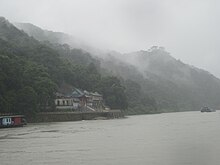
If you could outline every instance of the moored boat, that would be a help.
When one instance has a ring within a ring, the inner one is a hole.
[[[200,111],[203,112],[214,112],[217,111],[208,107],[202,107]]]
[[[23,126],[27,124],[25,117],[22,115],[11,115],[9,116],[0,116],[0,128],[11,127],[16,127]]]

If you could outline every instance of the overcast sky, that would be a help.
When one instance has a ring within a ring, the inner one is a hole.
[[[219,31],[220,27],[220,1],[216,0],[15,0],[0,0],[0,15],[6,17],[9,21],[16,22],[28,22],[49,30],[66,32],[87,41],[92,44],[100,48],[111,49],[122,52],[128,52],[140,50],[145,50],[154,45],[163,46],[174,57],[184,62],[207,70],[219,77],[220,77],[220,35]]]

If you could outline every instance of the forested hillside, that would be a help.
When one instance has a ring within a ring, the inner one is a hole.
[[[148,50],[144,50],[136,52],[125,54],[113,54],[107,58],[102,66],[107,68],[117,75],[117,74],[133,80],[141,86],[141,90],[147,92],[148,95],[156,99],[158,109],[165,112],[174,111],[199,110],[201,106],[210,106],[214,108],[219,109],[220,105],[219,101],[220,93],[220,80],[208,72],[186,64],[172,57],[165,49],[161,47],[154,46]]]
[[[16,24],[31,36],[39,40],[41,44],[54,51],[65,66],[69,66],[67,70],[75,70],[73,76],[69,76],[70,72],[61,75],[66,77],[57,79],[60,80],[64,79],[68,83],[81,88],[91,90],[96,90],[100,92],[105,96],[107,104],[114,108],[116,108],[115,104],[118,100],[110,96],[109,86],[115,83],[120,85],[120,89],[114,89],[115,93],[124,94],[121,98],[124,98],[123,104],[119,103],[118,104],[123,105],[127,111],[132,114],[176,111],[195,110],[199,110],[201,106],[210,106],[217,109],[220,108],[220,103],[218,98],[220,98],[220,80],[208,72],[186,64],[174,58],[162,47],[153,46],[150,49],[124,54],[112,51],[107,52],[98,57],[92,51],[88,52],[82,49],[77,49],[75,44],[71,41],[75,39],[66,34],[47,31],[41,29],[33,25],[25,24]],[[105,81],[110,80],[102,78],[107,76],[110,77],[114,76],[114,83],[109,84],[105,82],[106,86],[100,83],[99,79]],[[85,67],[90,67],[89,72],[83,71]],[[59,39],[60,36],[64,36],[69,39],[64,40],[62,37]],[[90,74],[91,70],[96,73]],[[60,82],[55,84],[59,86]],[[87,77],[84,72],[88,73]]]
[[[97,91],[103,94],[106,104],[112,108],[123,109],[127,109],[127,98],[125,94],[125,87],[123,87],[121,82],[117,77],[111,76],[105,76],[100,74],[97,60],[92,58],[89,54],[80,50],[72,49],[61,46],[55,48],[48,43],[42,43],[31,37],[22,31],[19,30],[5,19],[1,16],[0,21],[0,113],[20,113],[28,115],[31,115],[41,111],[54,111],[54,103],[55,93],[62,84],[65,83],[75,87],[90,91]]]
[[[106,86],[97,82],[97,78],[91,75],[88,75],[88,79],[85,81],[85,75],[78,76],[77,81],[80,81],[79,85],[76,81],[69,82],[71,84],[75,84],[82,89],[92,90],[96,90],[103,94],[106,101],[106,104],[110,106],[111,108],[126,107],[126,113],[132,114],[147,113],[155,113],[159,112],[156,101],[153,97],[148,95],[148,91],[142,91],[140,84],[135,81],[136,77],[137,79],[141,76],[139,72],[132,72],[137,69],[130,67],[129,68],[131,71],[127,70],[128,68],[127,63],[123,66],[124,65],[120,65],[120,69],[124,68],[124,72],[120,72],[123,74],[118,74],[102,64],[106,64],[107,60],[102,58],[103,57],[108,56],[108,54],[103,54],[98,57],[93,54],[97,49],[90,48],[91,52],[88,52],[82,49],[76,49],[77,45],[73,37],[63,33],[59,33],[45,30],[31,24],[25,23],[16,23],[15,25],[19,28],[23,30],[28,33],[28,35],[33,37],[39,41],[43,44],[46,45],[56,51],[60,56],[67,64],[77,66],[88,65],[92,63],[91,67],[95,65],[95,70],[101,75],[98,76],[106,78],[106,80],[104,79]],[[113,97],[109,94],[113,92],[119,94],[121,98],[117,97]],[[97,87],[87,88],[87,83],[90,82]],[[110,60],[109,64],[113,69],[118,62],[114,63]],[[113,85],[114,83],[119,84],[120,88],[117,88]],[[112,77],[112,83],[106,82],[110,81],[108,77]],[[88,50],[89,46],[84,46],[85,49]],[[81,68],[77,69],[80,73]],[[123,90],[126,93],[123,96]],[[90,69],[90,71],[94,70],[94,69]],[[118,103],[121,106],[117,106]],[[99,54],[103,52],[98,52]],[[91,81],[86,81],[89,79]],[[111,86],[111,88],[108,87]]]

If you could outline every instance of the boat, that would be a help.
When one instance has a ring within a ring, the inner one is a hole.
[[[13,127],[20,127],[26,125],[27,123],[25,118],[24,115],[11,115],[9,116],[0,116],[0,128]]]
[[[203,112],[213,112],[217,111],[213,109],[206,106],[204,107],[202,107],[200,111]]]

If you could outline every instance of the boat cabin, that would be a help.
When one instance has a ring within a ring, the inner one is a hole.
[[[22,115],[16,115],[12,116],[0,116],[0,128],[5,127],[10,127],[21,126],[26,125],[26,121],[24,116]]]

